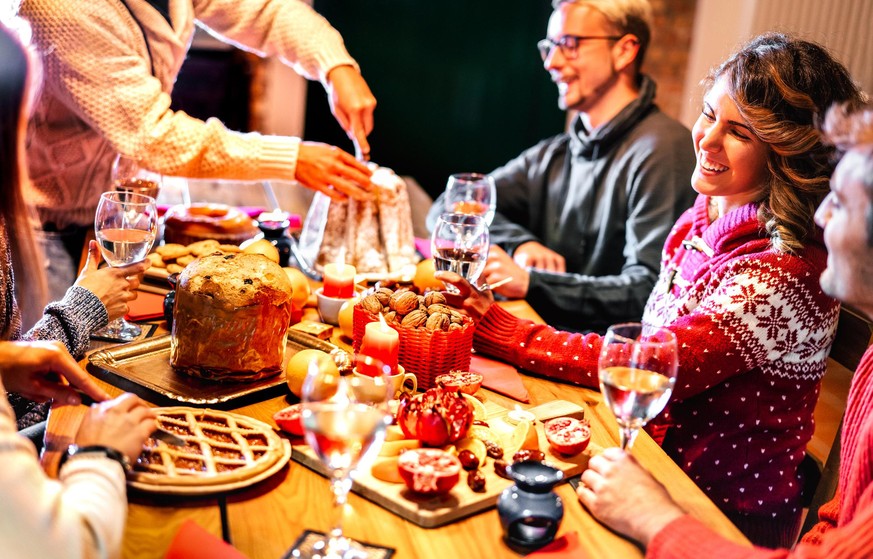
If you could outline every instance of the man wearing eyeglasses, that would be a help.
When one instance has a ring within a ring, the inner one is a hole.
[[[646,0],[554,0],[546,38],[537,44],[546,69],[558,87],[560,108],[578,112],[566,133],[542,141],[492,173],[497,187],[497,213],[490,229],[492,244],[490,258],[480,280],[491,284],[509,276],[514,279],[494,292],[509,298],[525,298],[549,324],[572,330],[601,330],[616,322],[639,319],[658,273],[661,249],[672,225],[695,198],[689,183],[695,161],[690,131],[654,106],[655,83],[639,71],[650,39],[651,8]],[[439,199],[430,212],[433,221],[443,205]]]

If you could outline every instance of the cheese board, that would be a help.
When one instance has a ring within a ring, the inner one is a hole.
[[[474,492],[467,484],[467,472],[462,472],[461,479],[450,492],[442,496],[424,497],[411,492],[404,483],[392,483],[374,477],[367,465],[362,465],[354,477],[352,489],[355,493],[424,528],[438,527],[485,510],[495,505],[499,496],[504,489],[512,485],[512,481],[499,476],[494,469],[494,459],[489,457],[479,469],[485,474],[486,484],[483,492]],[[576,456],[563,456],[552,451],[545,437],[543,423],[538,420],[533,423],[537,431],[540,449],[545,455],[545,462],[563,471],[565,479],[580,473],[587,467],[589,457],[599,451],[593,444]],[[492,430],[503,438],[509,437],[516,426],[508,420],[509,410],[487,399],[487,392],[481,390],[477,395],[481,401],[484,393],[484,403],[486,422]],[[327,470],[311,448],[300,438],[292,440],[292,459],[323,475],[327,475]],[[578,413],[579,407],[566,401],[567,410]],[[504,456],[505,460],[511,463],[512,456]],[[535,407],[532,412],[539,418]]]

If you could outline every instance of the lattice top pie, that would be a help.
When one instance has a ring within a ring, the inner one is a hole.
[[[185,446],[174,446],[151,438],[146,441],[129,477],[134,486],[148,485],[159,486],[191,486],[220,485],[248,480],[267,470],[283,459],[287,462],[286,449],[282,440],[269,425],[249,417],[217,410],[182,407],[156,408],[158,426],[179,436],[186,442]]]

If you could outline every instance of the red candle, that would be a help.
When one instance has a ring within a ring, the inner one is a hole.
[[[360,354],[371,357],[389,367],[391,376],[397,373],[399,350],[399,336],[398,332],[386,324],[380,315],[380,320],[367,324],[361,346]],[[358,372],[372,376],[380,374],[375,366],[359,362],[358,367]]]
[[[349,298],[353,297],[355,292],[354,282],[356,271],[353,266],[344,264],[333,263],[324,265],[323,282],[323,295],[327,297],[340,298]]]

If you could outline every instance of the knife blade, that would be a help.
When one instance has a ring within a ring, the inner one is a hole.
[[[184,439],[175,434],[160,428],[156,428],[149,436],[154,439],[159,440],[174,446],[185,446],[186,443]],[[96,403],[96,402],[93,398],[76,387],[71,386],[72,389],[79,395],[82,405],[90,406]]]

